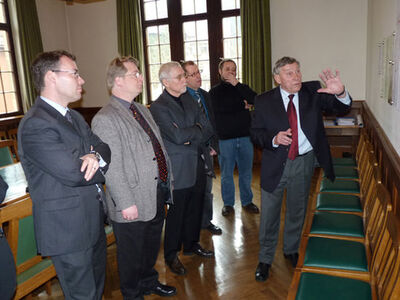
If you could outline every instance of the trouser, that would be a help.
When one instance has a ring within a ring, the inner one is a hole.
[[[203,210],[202,217],[201,228],[205,228],[211,224],[211,221],[213,217],[213,197],[212,190],[213,182],[213,178],[214,177],[206,175],[206,182],[204,196]],[[210,162],[213,162],[212,158]],[[210,167],[213,168],[213,166]]]
[[[160,247],[161,235],[165,212],[164,207],[165,200],[168,197],[169,189],[163,186],[160,182],[157,187],[157,210],[156,215],[151,221],[138,221],[126,223],[122,223],[112,222],[114,233],[116,237],[118,268],[120,280],[121,291],[125,299],[141,299],[143,292],[152,288],[158,284],[158,273],[154,268]]]
[[[286,197],[286,209],[284,233],[284,241],[283,250],[285,254],[292,254],[298,252],[302,229],[308,201],[310,185],[314,169],[314,155],[312,150],[306,154],[297,157],[294,161],[287,159],[282,177],[278,185],[272,193],[270,193],[262,189],[261,194],[262,201],[260,222],[259,237],[260,248],[259,257],[259,261],[265,263],[272,264],[278,240],[279,232],[281,207],[284,190],[285,188],[287,192]]]
[[[205,183],[206,185],[206,176],[204,172],[204,163],[199,157],[198,164],[196,181],[195,185],[189,188],[174,190],[173,195],[174,204],[170,206],[167,214],[164,241],[164,257],[166,261],[170,261],[174,259],[177,254],[181,249],[183,244],[184,251],[190,251],[199,241],[201,226],[201,219],[203,210]]]
[[[101,228],[98,240],[94,246],[88,249],[81,251],[65,254],[52,256],[51,259],[55,267],[58,278],[66,300],[73,300],[102,299],[104,285],[106,265],[106,239],[104,229]]]

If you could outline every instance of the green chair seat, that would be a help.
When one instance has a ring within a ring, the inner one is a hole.
[[[350,300],[359,299],[368,300],[372,299],[371,290],[369,283],[363,281],[352,279],[326,275],[313,273],[302,273],[297,291],[296,300],[318,300],[322,299],[327,300],[334,300],[338,299],[345,300]]]
[[[355,167],[343,166],[334,166],[334,172],[337,179],[357,179],[359,178],[357,169],[353,168]],[[325,175],[324,173],[324,177],[326,177]]]
[[[351,166],[355,167],[357,165],[355,159],[353,158],[332,158],[333,165],[336,166]]]
[[[38,274],[52,265],[52,262],[50,258],[45,258],[47,259],[44,259],[40,262],[32,267],[21,273],[17,275],[17,283],[18,285],[21,284],[34,276]]]
[[[323,179],[321,183],[320,190],[320,192],[341,193],[359,193],[360,191],[360,187],[359,182],[351,180],[336,180],[332,182],[328,179]]]
[[[361,216],[355,215],[338,213],[322,212],[317,211],[314,215],[310,233],[315,234],[338,235],[343,236],[360,237],[360,238],[364,237],[363,220]]]
[[[362,212],[362,208],[359,196],[354,195],[332,194],[327,193],[323,193],[318,195],[317,200],[316,209],[322,211],[333,211],[331,210],[339,211],[358,212]]]
[[[113,233],[113,229],[111,225],[107,225],[104,227],[105,231],[106,236],[107,235]]]
[[[304,260],[304,266],[333,269],[340,269],[356,271],[367,272],[368,268],[367,260],[364,246],[362,243],[350,241],[335,239],[315,237],[309,237]]]

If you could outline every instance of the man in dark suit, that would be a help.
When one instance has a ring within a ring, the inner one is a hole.
[[[255,275],[256,281],[265,281],[268,277],[270,267],[272,263],[278,238],[281,206],[284,189],[287,189],[283,253],[286,258],[295,266],[298,258],[298,248],[308,200],[310,184],[314,169],[314,157],[330,180],[334,180],[334,175],[330,150],[323,124],[322,113],[342,113],[350,109],[351,99],[340,79],[338,71],[334,74],[327,68],[320,76],[326,87],[322,89],[319,81],[303,82],[299,63],[296,59],[289,57],[283,57],[276,62],[274,69],[274,79],[280,86],[256,97],[254,118],[252,123],[251,134],[254,143],[258,144],[263,149],[261,179],[262,214],[261,212],[259,239],[260,244],[259,261]]]
[[[219,235],[222,234],[222,230],[211,222],[213,214],[213,198],[212,189],[213,177],[215,177],[213,169],[213,156],[215,156],[219,150],[217,135],[215,131],[215,118],[211,103],[211,99],[208,92],[201,88],[202,82],[201,73],[199,70],[197,65],[192,61],[186,61],[182,63],[182,68],[184,69],[186,78],[188,92],[198,104],[206,116],[214,130],[214,134],[211,139],[206,153],[204,154],[209,156],[209,162],[210,166],[206,166],[206,173],[207,175],[204,199],[201,228],[209,231],[213,234]]]
[[[81,98],[83,80],[79,75],[74,56],[66,51],[54,51],[40,54],[32,64],[33,81],[40,94],[35,103],[20,123],[18,134],[19,154],[28,183],[29,190],[33,203],[34,227],[38,250],[42,255],[51,257],[66,299],[101,299],[104,285],[106,258],[106,242],[104,228],[104,212],[102,202],[104,197],[102,187],[105,180],[103,174],[109,165],[111,153],[108,145],[102,142],[91,130],[83,118],[75,111],[67,108],[68,104]]]
[[[171,161],[174,180],[173,185],[173,198],[174,204],[170,206],[166,220],[164,243],[164,257],[167,265],[175,274],[184,275],[186,270],[177,255],[183,245],[184,255],[191,255],[195,254],[204,257],[209,258],[214,256],[213,251],[203,249],[199,243],[199,239],[201,224],[201,214],[203,207],[205,182],[204,161],[201,156],[206,144],[213,134],[212,127],[198,106],[186,91],[186,81],[184,71],[178,62],[169,62],[161,66],[159,73],[159,78],[165,89],[158,99],[151,105],[150,110],[160,129],[162,137]]]

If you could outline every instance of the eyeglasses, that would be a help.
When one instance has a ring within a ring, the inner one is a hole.
[[[126,76],[131,76],[137,78],[137,79],[142,75],[141,72],[138,71],[138,72],[124,74],[123,76],[125,77]]]
[[[72,74],[75,78],[79,78],[80,76],[79,71],[77,70],[50,70],[53,72],[58,73],[62,72],[60,73],[67,73]]]
[[[201,74],[203,71],[204,70],[199,70],[191,74],[186,74],[186,77],[194,77]]]
[[[171,77],[170,79],[177,79],[178,81],[184,78],[185,78],[185,74],[183,73],[181,74],[180,74],[175,77]]]

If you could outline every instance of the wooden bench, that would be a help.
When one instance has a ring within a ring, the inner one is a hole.
[[[32,202],[28,194],[15,201],[0,208],[0,223],[5,230],[6,236],[8,241],[16,263],[17,273],[17,287],[14,299],[19,299],[29,294],[37,288],[45,284],[47,293],[51,295],[51,284],[50,280],[56,276],[56,272],[50,258],[44,258],[37,253],[36,243],[34,233],[32,210]]]

